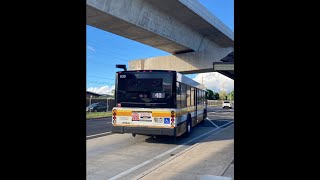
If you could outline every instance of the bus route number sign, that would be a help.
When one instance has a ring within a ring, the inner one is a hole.
[[[165,98],[165,93],[152,93],[152,98],[158,98],[156,99],[161,98]]]

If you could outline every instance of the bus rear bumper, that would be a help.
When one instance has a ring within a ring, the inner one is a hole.
[[[164,135],[175,136],[176,132],[175,134],[176,129],[174,128],[156,128],[138,127],[120,126],[112,126],[112,133],[130,133],[144,135]]]

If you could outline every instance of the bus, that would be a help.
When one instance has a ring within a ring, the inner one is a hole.
[[[206,90],[203,85],[175,71],[155,70],[126,71],[126,70],[116,72],[115,95],[115,106],[112,110],[112,133],[131,133],[134,138],[136,134],[143,135],[149,135],[153,136],[162,135],[174,136],[175,138],[179,136],[189,136],[194,126],[204,121],[207,116]]]

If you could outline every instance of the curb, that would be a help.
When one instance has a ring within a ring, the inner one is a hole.
[[[111,118],[113,116],[109,116],[105,117],[100,117],[87,119],[85,120],[94,120],[107,118]]]
[[[112,134],[112,132],[105,132],[107,133],[103,133],[94,135],[86,136],[86,140],[92,139],[100,137],[107,136]]]

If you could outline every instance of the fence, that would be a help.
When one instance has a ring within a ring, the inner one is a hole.
[[[222,106],[222,104],[224,100],[207,100],[207,105],[212,106]],[[231,103],[232,108],[234,105],[234,100],[231,100],[233,101],[230,101]]]
[[[92,98],[91,101],[91,105],[92,103],[103,102],[108,104],[108,111],[111,111],[112,109],[115,105],[115,100],[113,99],[106,99],[96,98]],[[90,98],[86,98],[86,106],[89,106],[90,104]]]

